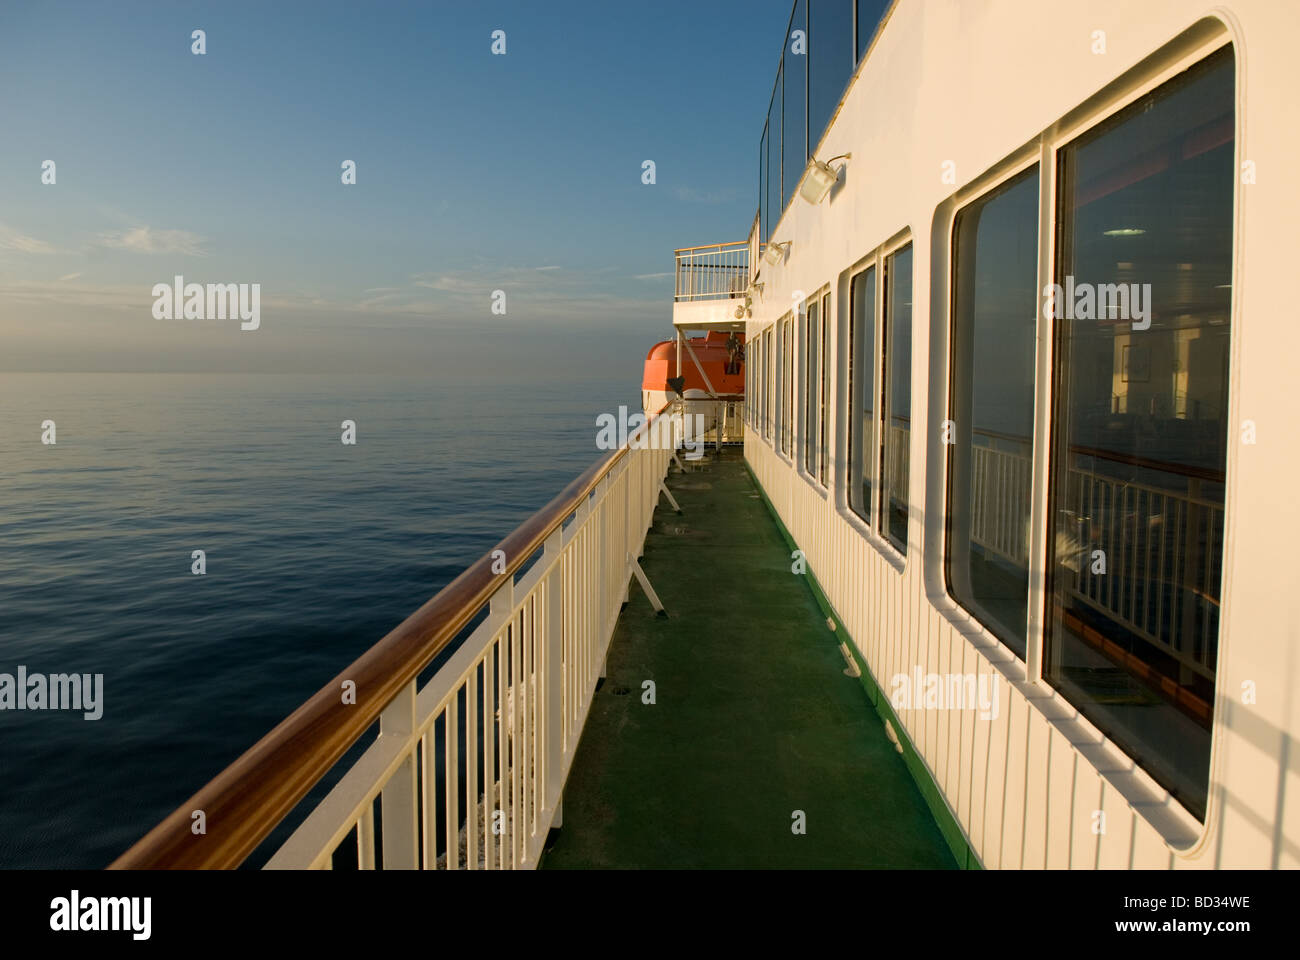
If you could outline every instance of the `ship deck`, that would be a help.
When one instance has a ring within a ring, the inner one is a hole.
[[[565,789],[562,828],[541,861],[543,867],[876,868],[955,868],[956,862],[902,757],[888,738],[861,680],[844,674],[845,660],[805,577],[791,573],[791,551],[736,448],[728,448],[686,474],[673,470],[666,483],[684,512],[679,516],[662,500],[647,536],[642,566],[670,616],[660,620],[634,580],[610,646],[606,678],[594,698]],[[644,681],[654,680],[654,704],[643,703]],[[804,813],[806,833],[795,833],[796,810]]]

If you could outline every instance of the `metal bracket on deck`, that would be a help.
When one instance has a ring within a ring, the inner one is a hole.
[[[638,561],[629,555],[628,559],[633,573],[655,611],[657,616],[661,618],[667,618],[667,614],[657,594],[653,588]]]
[[[682,511],[679,505],[666,486],[662,479],[659,483],[659,490],[667,499],[677,514],[682,514]]]

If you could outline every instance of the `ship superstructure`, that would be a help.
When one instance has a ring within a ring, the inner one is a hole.
[[[675,337],[650,349],[641,398],[649,421],[273,731],[120,859],[117,866],[235,866],[260,849],[272,867],[524,867],[554,865],[1126,867],[1275,867],[1300,865],[1296,577],[1285,551],[1300,538],[1300,513],[1286,484],[1297,463],[1288,386],[1300,332],[1281,318],[1300,197],[1286,182],[1298,135],[1286,109],[1298,82],[1293,11],[1266,0],[1232,0],[1210,10],[1184,0],[1071,4],[796,1],[758,142],[758,209],[744,241],[676,250]],[[704,432],[712,445],[702,457],[682,456],[683,441]],[[208,834],[190,832],[192,810],[205,810]],[[873,824],[862,812],[887,808],[894,819]]]

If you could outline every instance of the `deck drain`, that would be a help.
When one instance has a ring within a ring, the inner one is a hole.
[[[626,696],[631,692],[629,687],[619,685],[611,687],[611,693],[616,696]]]

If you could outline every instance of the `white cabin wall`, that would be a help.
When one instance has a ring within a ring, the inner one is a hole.
[[[897,672],[998,672],[1004,682],[1001,716],[985,721],[966,711],[900,711],[899,720],[985,867],[1244,867],[1300,865],[1300,567],[1294,555],[1300,532],[1295,486],[1300,447],[1294,428],[1300,327],[1292,315],[1299,197],[1293,170],[1300,143],[1293,117],[1300,76],[1294,45],[1300,34],[1300,6],[1257,0],[1211,5],[1182,1],[1043,3],[1037,0],[899,0],[815,156],[853,154],[833,195],[816,208],[795,197],[770,239],[794,244],[782,265],[761,267],[764,296],[755,298],[747,341],[787,312],[795,290],[811,293],[829,281],[832,292],[832,477],[829,497],[818,491],[762,438],[747,432],[746,457],[882,689]],[[942,543],[943,479],[936,464],[942,450],[925,426],[943,418],[929,406],[944,393],[947,344],[930,342],[935,304],[931,285],[932,225],[939,205],[1125,72],[1212,12],[1229,24],[1237,63],[1238,156],[1256,162],[1258,183],[1238,187],[1231,423],[1254,420],[1258,443],[1230,445],[1217,695],[1207,824],[1188,834],[1186,814],[1171,810],[1165,794],[1043,682],[1026,679],[1025,666],[942,594],[941,555],[922,546]],[[901,573],[891,550],[840,511],[847,346],[839,341],[846,289],[840,274],[905,228],[914,246],[910,552]],[[1090,52],[1094,30],[1106,30],[1107,54]],[[1091,834],[1094,809],[1108,814],[1105,835]],[[1241,704],[1244,681],[1257,684],[1257,703]],[[954,162],[957,185],[941,182],[941,163]]]

